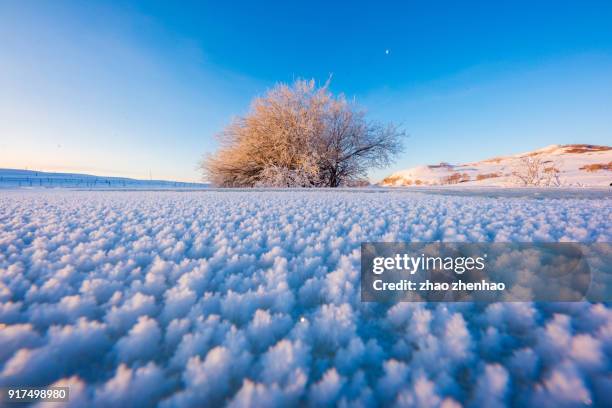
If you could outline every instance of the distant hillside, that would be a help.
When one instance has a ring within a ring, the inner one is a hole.
[[[530,152],[509,156],[501,156],[481,161],[457,165],[446,163],[416,167],[394,173],[380,182],[382,186],[456,185],[467,186],[491,186],[514,187],[520,184],[514,175],[523,165],[526,158],[538,160],[546,171],[555,172],[562,186],[609,186],[612,181],[612,147],[582,144],[553,145]]]
[[[123,188],[137,189],[140,188],[159,188],[163,189],[184,188],[207,188],[209,185],[205,183],[194,183],[160,180],[143,180],[120,177],[108,177],[74,173],[67,173],[45,172],[28,170],[10,169],[0,169],[0,188],[25,187],[39,187],[52,188],[56,187],[67,188],[110,188],[114,189]]]

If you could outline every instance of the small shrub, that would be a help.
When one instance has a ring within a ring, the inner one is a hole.
[[[602,170],[607,171],[612,171],[612,162],[608,162],[610,163],[599,163],[587,165],[580,167],[580,170],[583,170],[589,172],[594,172]]]
[[[476,180],[480,181],[481,180],[489,179],[493,178],[497,178],[501,176],[499,173],[485,173],[483,174],[479,174],[476,176]]]
[[[382,184],[389,185],[394,185],[399,181],[401,180],[401,177],[397,176],[388,176],[382,180]]]
[[[456,172],[446,177],[442,178],[441,182],[443,183],[441,184],[456,184],[466,182],[470,180],[469,174],[465,173],[460,173]]]
[[[515,164],[513,173],[515,183],[524,186],[557,187],[561,186],[560,174],[560,170],[553,165],[547,165],[551,162],[544,162],[539,158],[528,155],[520,158]]]

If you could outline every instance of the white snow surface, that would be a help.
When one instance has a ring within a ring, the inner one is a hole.
[[[17,188],[30,189],[48,188],[77,189],[144,189],[148,190],[155,189],[200,189],[209,187],[209,183],[197,183],[149,179],[151,180],[136,179],[123,177],[101,176],[78,173],[47,172],[30,170],[12,169],[0,168],[0,189],[13,189]]]
[[[611,242],[612,201],[604,190],[585,197],[578,195],[531,197],[492,194],[450,195],[387,189],[383,191],[205,191],[201,192],[15,191],[0,191],[0,385],[71,386],[69,407],[139,406],[190,407],[210,406],[255,407],[298,405],[351,407],[389,405],[412,407],[505,406],[606,406],[612,399],[612,310],[608,304],[572,303],[403,303],[389,305],[361,302],[359,290],[360,244],[364,241],[546,241]]]
[[[552,145],[534,151],[508,156],[502,156],[480,161],[456,165],[445,163],[441,163],[437,165],[422,165],[394,173],[380,182],[382,186],[413,186],[420,185],[425,186],[449,184],[446,178],[454,174],[462,177],[464,181],[455,185],[463,187],[517,187],[517,179],[512,175],[520,166],[520,160],[525,157],[529,157],[541,160],[546,168],[553,166],[560,171],[559,178],[562,185],[568,187],[602,187],[609,186],[612,182],[612,148],[607,146],[583,145]],[[596,165],[608,167],[597,169]]]

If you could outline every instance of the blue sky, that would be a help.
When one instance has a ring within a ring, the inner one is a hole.
[[[375,120],[399,122],[410,135],[406,151],[391,168],[370,173],[375,180],[395,170],[438,161],[461,162],[530,150],[554,143],[612,143],[612,2],[497,2],[410,1],[402,2],[179,2],[85,2],[61,1],[2,1],[0,11],[0,166],[149,178],[198,180],[197,162],[204,153],[216,150],[215,134],[235,115],[246,113],[250,100],[277,82],[302,77],[324,81],[333,73],[332,89],[357,100]]]

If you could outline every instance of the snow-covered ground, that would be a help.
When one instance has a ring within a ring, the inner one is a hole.
[[[140,192],[136,191],[0,190],[0,385],[70,385],[71,406],[133,406],[192,407],[221,405],[261,407],[287,405],[396,406],[555,406],[608,405],[612,399],[612,310],[610,305],[582,303],[402,303],[391,305],[360,302],[359,283],[361,241],[595,241],[612,242],[612,202],[606,189],[585,194],[538,195],[538,199],[490,192],[457,195],[450,190],[417,192],[404,190]]]
[[[493,186],[504,187],[517,187],[518,179],[512,174],[524,167],[520,160],[526,157],[541,161],[543,169],[549,169],[558,173],[558,183],[565,186],[609,187],[612,182],[612,147],[607,146],[581,145],[573,145],[552,145],[533,151],[510,156],[502,156],[476,162],[457,165],[446,163],[442,163],[435,165],[423,165],[397,172],[382,180],[380,184],[384,186],[399,186],[442,185],[453,184],[463,187]]]
[[[161,180],[145,180],[121,177],[110,177],[76,173],[44,172],[40,171],[13,169],[6,169],[0,168],[0,189],[29,188],[46,188],[99,189],[199,189],[208,187],[208,184],[202,183],[195,183]]]

